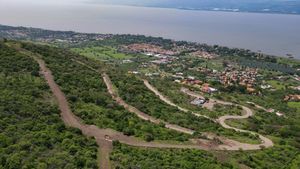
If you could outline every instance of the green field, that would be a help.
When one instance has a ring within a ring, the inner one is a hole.
[[[300,102],[288,102],[288,107],[292,108],[296,108],[299,113],[300,111]]]
[[[268,83],[274,88],[278,90],[283,90],[285,87],[285,85],[281,82],[274,80],[270,80],[266,82]]]
[[[113,59],[128,59],[133,57],[131,56],[123,53],[119,53],[115,48],[109,47],[87,47],[85,48],[73,48],[72,51],[79,54],[83,55],[89,58],[100,60]]]

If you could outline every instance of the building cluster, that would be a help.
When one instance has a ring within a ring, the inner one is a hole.
[[[73,43],[73,44],[87,41],[96,40],[103,40],[112,37],[112,35],[104,34],[90,34],[80,33],[68,32],[54,31],[56,32],[50,31],[46,31],[47,30],[39,32],[41,33],[37,36],[36,40],[47,43],[59,42],[68,43]],[[32,32],[31,29],[19,29],[15,30],[11,30],[3,31],[8,37],[19,39],[20,38],[27,38],[32,36]]]
[[[179,53],[172,50],[167,50],[162,48],[162,47],[155,45],[143,43],[135,43],[137,44],[132,44],[125,46],[122,47],[123,50],[127,52],[134,53],[143,53],[150,56],[161,55],[174,55]]]
[[[181,83],[182,84],[191,86],[201,89],[202,92],[211,94],[211,93],[219,91],[217,89],[210,86],[211,85],[207,83],[203,83],[203,81],[199,80],[192,76],[189,76],[185,77],[184,78],[183,73],[177,73],[171,77],[175,78],[175,82]]]
[[[236,69],[232,67],[227,67],[224,71],[216,73],[215,76],[219,79],[220,83],[226,86],[230,86],[238,84],[246,87],[248,92],[255,92],[254,86],[255,86],[258,73],[257,69],[250,68],[242,69]]]
[[[168,55],[154,54],[156,55],[152,55],[157,59],[150,62],[156,64],[166,64],[171,63],[178,58]]]
[[[211,53],[199,50],[199,51],[194,52],[190,53],[190,55],[201,58],[206,59],[213,59],[219,56],[213,53]]]
[[[295,90],[296,90],[300,91],[300,86],[292,86],[291,88]]]
[[[300,95],[287,95],[286,97],[285,95],[284,101],[292,101],[299,102],[300,100]]]

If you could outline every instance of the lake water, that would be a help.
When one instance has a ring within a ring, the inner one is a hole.
[[[113,6],[89,4],[69,4],[65,3],[59,4],[47,4],[9,3],[4,0],[0,0],[0,24],[19,26],[27,26],[57,30],[70,30],[82,32],[112,33],[117,34],[140,34],[164,37],[179,40],[184,40],[212,44],[217,44],[232,47],[246,48],[255,51],[261,50],[265,53],[283,56],[287,54],[292,54],[295,58],[300,58],[300,15],[257,14],[255,13],[240,13],[196,11],[169,9],[119,6]]]

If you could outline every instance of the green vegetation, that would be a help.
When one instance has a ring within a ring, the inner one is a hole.
[[[161,119],[170,123],[175,124],[195,130],[197,133],[206,132],[210,131],[215,133],[224,135],[237,140],[245,141],[248,143],[259,143],[258,137],[248,133],[239,133],[232,130],[222,128],[221,126],[203,117],[197,117],[189,112],[185,113],[180,111],[176,108],[172,106],[168,105],[162,101],[153,93],[144,86],[143,81],[139,80],[136,76],[130,75],[124,73],[120,73],[120,70],[111,72],[110,73],[111,79],[116,86],[121,97],[128,103],[132,105],[142,111],[156,118]]]
[[[41,55],[53,73],[56,81],[60,86],[66,95],[73,111],[76,115],[84,120],[86,124],[94,124],[101,128],[111,128],[124,133],[124,134],[136,136],[145,139],[145,141],[150,134],[155,140],[167,140],[186,141],[189,137],[188,135],[182,134],[151,123],[140,119],[135,115],[127,111],[123,108],[117,105],[116,101],[113,101],[107,90],[100,73],[92,70],[81,64],[85,63],[96,68],[101,69],[101,64],[97,66],[96,62],[90,60],[61,49],[42,46],[38,46],[26,43],[24,43],[23,47],[30,51],[35,52]]]
[[[151,84],[155,86],[158,90],[166,96],[176,104],[188,109],[189,110],[200,113],[201,114],[206,115],[212,118],[217,118],[224,115],[241,115],[242,110],[240,107],[234,106],[228,106],[217,104],[215,105],[214,110],[211,111],[201,107],[193,105],[190,102],[195,99],[194,97],[190,97],[182,92],[180,91],[182,86],[180,84],[172,82],[170,79],[166,78],[153,78],[150,80]],[[188,88],[190,87],[188,86],[184,86]]]
[[[247,152],[242,152],[234,154],[231,158],[236,159],[238,159],[238,162],[247,166],[251,168],[264,169],[283,169],[287,168],[292,169],[296,169],[300,167],[298,159],[299,159],[299,151],[296,149],[292,147],[288,146],[276,146],[273,148],[267,149],[259,151],[251,152],[245,153]]]
[[[289,107],[297,110],[297,112],[300,112],[300,102],[288,102],[288,105]]]
[[[253,96],[245,95],[234,93],[222,93],[222,95],[218,95],[217,98],[227,100],[232,100],[230,101],[244,104],[249,101],[257,104],[267,108],[272,108],[285,113],[285,118],[277,116],[275,113],[270,113],[257,109],[254,116],[242,121],[234,121],[230,124],[234,124],[234,126],[241,127],[244,129],[254,131],[266,135],[271,135],[279,139],[281,144],[286,145],[291,145],[297,148],[300,148],[300,117],[299,110],[296,109],[296,107],[293,107],[293,103],[288,106],[288,103],[283,101],[284,95],[289,93],[286,91],[279,90],[274,92],[266,93],[262,96]],[[275,98],[282,98],[280,99],[273,99]],[[256,109],[253,106],[252,109]]]
[[[114,143],[114,150],[110,158],[113,163],[113,166],[117,169],[139,168],[148,169],[158,169],[156,168],[163,169],[194,169],[198,168],[209,169],[226,169],[233,168],[233,166],[227,163],[221,164],[211,153],[204,151],[197,150],[171,149],[150,149],[136,148],[120,144],[121,143]]]
[[[289,74],[293,74],[297,72],[295,69],[285,64],[282,64],[276,63],[276,58],[275,60],[275,64],[274,62],[264,61],[263,62],[258,60],[254,60],[246,59],[242,58],[244,59],[239,59],[239,63],[244,66],[250,67],[257,68],[265,69],[273,71],[277,71]]]
[[[178,168],[182,169],[199,168],[219,168],[221,169],[230,168],[234,169],[241,168],[270,169],[268,168],[277,169],[286,169],[284,168],[297,169],[300,167],[299,158],[300,155],[298,150],[289,146],[276,146],[272,148],[257,151],[243,152],[245,151],[231,152],[222,151],[214,152],[208,152],[200,150],[168,149],[147,149],[139,148],[123,145],[115,141],[113,151],[110,158],[114,167],[118,169],[133,168],[143,168],[152,169],[161,168],[172,169]]]
[[[52,96],[44,79],[38,75],[39,68],[36,62],[27,56],[21,54],[0,42],[0,168],[10,169],[27,168],[34,169],[59,168],[63,169],[88,168],[97,168],[97,146],[94,140],[85,138],[79,130],[66,128],[59,116],[59,111],[56,105],[52,101]]]
[[[107,47],[103,46],[105,47],[94,47],[78,48],[74,48],[71,50],[77,53],[92,59],[100,60],[109,59],[127,59],[132,57],[132,56],[124,54],[119,52],[115,49],[111,47]]]
[[[274,88],[278,90],[282,90],[285,89],[285,84],[282,82],[281,82],[274,80],[270,80],[266,82],[269,84]]]
[[[295,79],[300,72],[295,70],[300,68],[299,62],[285,58],[279,58],[252,52],[248,50],[238,49],[185,42],[177,42],[160,38],[126,35],[113,35],[79,34],[72,32],[49,32],[23,28],[30,38],[22,38],[45,42],[61,46],[72,47],[72,52],[65,48],[57,48],[22,42],[21,47],[27,50],[27,56],[13,49],[16,45],[11,41],[5,40],[11,47],[6,46],[0,41],[0,168],[10,169],[29,168],[97,168],[96,155],[97,145],[93,139],[85,138],[79,130],[66,128],[59,117],[59,111],[44,79],[40,77],[38,65],[28,56],[35,55],[43,58],[53,73],[56,81],[61,87],[67,97],[73,112],[87,124],[94,124],[102,128],[110,128],[148,141],[157,140],[164,142],[183,142],[191,138],[200,137],[201,132],[211,132],[243,142],[256,144],[259,140],[257,137],[246,133],[239,133],[225,129],[215,123],[203,118],[198,118],[189,113],[184,113],[173,107],[166,104],[145,87],[139,77],[146,73],[159,73],[160,77],[154,74],[150,82],[175,103],[190,110],[215,118],[227,114],[240,114],[240,109],[236,107],[217,106],[213,112],[190,104],[192,98],[180,92],[182,86],[199,90],[198,88],[174,83],[170,75],[182,72],[184,77],[192,76],[219,89],[219,93],[204,96],[246,105],[255,111],[255,115],[247,119],[227,121],[231,125],[243,129],[257,132],[272,139],[275,143],[275,147],[254,151],[210,151],[174,149],[154,149],[138,148],[114,143],[114,149],[111,155],[111,161],[115,168],[175,168],[221,168],[296,169],[300,168],[300,107],[299,102],[292,102],[282,101],[288,94],[300,94],[300,92],[290,87],[298,87],[300,83]],[[176,132],[140,119],[115,103],[111,98],[101,77],[100,72],[104,70],[109,73],[121,97],[127,102],[148,114],[172,123],[196,130],[196,135],[190,136]],[[227,87],[218,81],[218,77],[212,76],[213,69],[220,71],[229,66],[236,70],[242,70],[248,67],[258,68],[259,75],[253,87],[259,92],[252,94],[245,92],[246,87],[239,86]],[[137,52],[121,53],[122,46],[134,43],[145,43],[180,52],[172,62],[167,64],[150,64],[156,57],[147,57]],[[188,56],[196,50],[216,54],[219,58],[208,60]],[[282,118],[273,113],[267,113],[246,102],[253,102],[268,109],[271,108],[284,113]],[[267,89],[261,89],[260,84],[270,84],[277,90]],[[134,63],[120,64],[122,60],[130,58]],[[139,71],[139,75],[128,75],[127,71]],[[106,60],[108,64],[104,64],[101,60]],[[92,67],[99,72],[87,68]],[[8,31],[12,28],[6,27]]]

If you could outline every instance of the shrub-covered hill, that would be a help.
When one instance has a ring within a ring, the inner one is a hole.
[[[38,64],[28,56],[24,55],[0,42],[0,168],[7,169],[32,169],[36,168],[43,169],[47,168],[64,169],[87,168],[97,168],[97,145],[93,139],[88,139],[82,135],[80,131],[75,129],[66,128],[59,116],[59,112],[51,93],[44,79],[38,75],[39,69]]]

